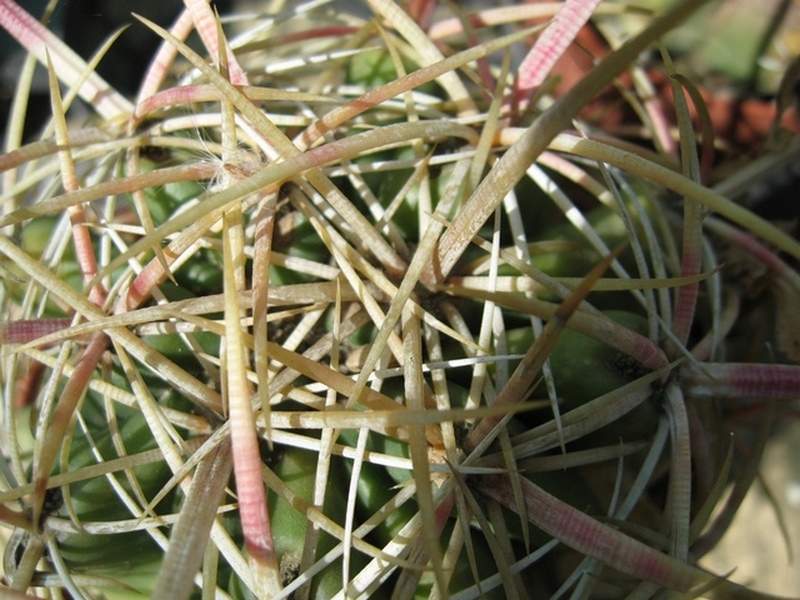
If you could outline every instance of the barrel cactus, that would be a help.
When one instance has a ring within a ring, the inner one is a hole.
[[[657,13],[612,2],[572,0],[501,7],[429,2],[269,3],[258,12],[218,16],[204,0],[190,1],[172,25],[133,16],[131,27],[152,29],[161,39],[134,99],[124,97],[94,71],[113,39],[86,62],[12,0],[0,0],[0,22],[28,53],[12,103],[2,167],[2,476],[4,571],[9,598],[40,592],[90,598],[301,598],[656,597],[666,589],[697,597],[762,597],[696,565],[720,537],[753,479],[773,422],[798,395],[800,340],[796,316],[800,246],[792,234],[753,211],[740,193],[764,181],[764,173],[797,160],[797,146],[782,119],[797,69],[789,65],[776,91],[774,127],[748,168],[731,168],[740,157],[715,139],[702,95],[659,42],[706,2],[682,0]],[[574,36],[589,29],[602,48],[575,83],[554,77],[555,60],[575,48]],[[33,139],[22,125],[34,71],[48,76],[52,115]],[[655,71],[666,77],[672,104],[651,93]]]

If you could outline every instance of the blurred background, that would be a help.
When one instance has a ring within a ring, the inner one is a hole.
[[[161,39],[140,23],[133,21],[130,13],[134,12],[164,26],[170,25],[184,6],[182,0],[60,0],[48,27],[82,57],[88,58],[98,50],[111,34],[122,27],[126,27],[99,65],[96,71],[123,95],[133,96],[155,49]],[[0,29],[0,132],[4,132],[7,114],[17,75],[24,56],[17,44],[6,32]],[[49,100],[46,74],[39,68],[34,93],[28,113],[29,133],[34,134],[36,125],[49,115]],[[17,0],[34,17],[40,18],[48,4],[47,0]],[[213,2],[220,14],[230,13],[236,0],[218,0]]]

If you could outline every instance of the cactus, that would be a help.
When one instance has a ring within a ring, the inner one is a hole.
[[[714,157],[702,96],[662,45],[660,65],[673,85],[673,108],[652,101],[640,57],[706,2],[683,0],[657,14],[608,2],[581,0],[466,11],[452,3],[370,1],[353,13],[342,3],[280,3],[246,19],[217,15],[204,0],[187,0],[184,12],[170,27],[132,16],[132,27],[149,28],[162,38],[134,99],[125,98],[94,72],[107,46],[87,63],[12,0],[0,0],[0,23],[30,54],[18,82],[4,153],[0,247],[3,359],[2,512],[7,593],[67,593],[77,598],[303,598],[650,597],[663,591],[722,598],[764,596],[696,566],[724,530],[756,471],[774,419],[800,391],[796,318],[800,243],[732,197],[734,190],[798,154],[777,113],[771,138],[752,168],[729,176],[734,154]],[[590,20],[608,47],[576,84],[555,85],[554,66]],[[23,142],[24,109],[36,60],[49,78],[52,114],[35,141]],[[633,140],[595,109],[615,82],[639,120]],[[620,26],[632,14],[645,24],[623,40]],[[796,69],[789,65],[782,89],[790,89]],[[88,119],[76,115],[76,102],[94,111]],[[757,416],[742,424],[742,405]]]

